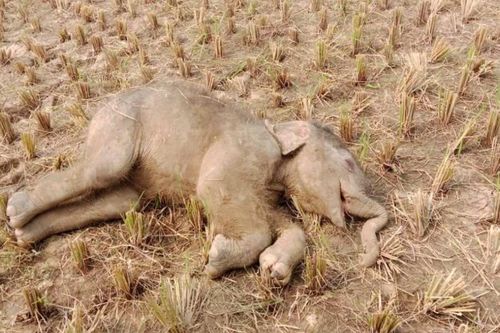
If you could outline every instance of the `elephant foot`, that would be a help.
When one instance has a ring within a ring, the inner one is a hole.
[[[210,279],[215,279],[221,276],[223,273],[232,268],[229,259],[233,242],[222,235],[220,233],[214,237],[209,253],[209,258],[204,271]]]
[[[36,207],[26,191],[21,191],[15,193],[9,198],[6,211],[7,215],[9,219],[9,225],[14,228],[20,228],[30,221],[36,214]]]
[[[269,274],[270,277],[280,285],[284,286],[284,285],[288,284],[291,278],[292,272],[295,265],[291,265],[288,257],[286,253],[276,245],[268,247],[265,251],[261,253],[259,258],[261,273],[264,274]]]
[[[226,238],[222,233],[215,236],[209,252],[209,259],[207,264],[205,267],[205,272],[210,278],[214,279],[219,277],[228,270],[247,267],[254,264],[258,259],[259,255],[270,243],[271,239],[270,234],[264,233],[252,233],[237,239]]]

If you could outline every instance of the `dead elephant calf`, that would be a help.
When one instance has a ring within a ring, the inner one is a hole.
[[[303,209],[325,216],[338,226],[345,227],[344,209],[351,214],[368,219],[362,230],[362,241],[366,251],[361,262],[367,267],[375,263],[379,250],[376,234],[387,222],[387,214],[384,208],[365,194],[363,174],[354,158],[335,135],[320,126],[304,121],[291,121],[273,125],[254,118],[230,104],[216,99],[187,83],[171,82],[144,87],[122,93],[111,100],[94,116],[89,128],[83,159],[73,167],[44,177],[30,189],[14,193],[8,201],[7,212],[19,243],[33,243],[53,234],[86,226],[97,221],[119,218],[139,197],[152,198],[159,195],[169,198],[195,194],[208,208],[215,233],[205,271],[212,277],[216,277],[228,270],[251,265],[260,258],[261,269],[267,270],[283,284],[289,281],[293,267],[302,259],[305,246],[305,236],[300,227],[280,217],[277,208],[279,197],[285,194],[295,196]],[[70,200],[92,194],[92,200]]]

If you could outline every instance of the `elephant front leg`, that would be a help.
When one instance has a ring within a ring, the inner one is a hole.
[[[220,234],[215,236],[210,249],[208,262],[205,268],[205,272],[210,278],[214,279],[219,277],[224,273],[233,269],[248,267],[257,262],[259,255],[271,242],[271,232],[266,232],[258,233],[254,232],[238,239],[230,238]]]
[[[268,275],[272,278],[280,285],[284,285],[288,284],[291,278],[293,270],[299,262],[303,259],[305,247],[306,247],[305,235],[302,229],[297,225],[289,221],[280,223],[278,230],[278,237],[274,244],[261,253],[259,259],[260,263],[261,275]]]

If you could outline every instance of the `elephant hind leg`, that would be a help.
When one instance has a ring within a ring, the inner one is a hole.
[[[353,190],[352,186],[346,186],[342,188],[342,194],[344,198],[344,207],[347,212],[351,214],[359,217],[368,219],[363,226],[361,232],[361,239],[365,252],[361,259],[361,265],[368,267],[375,264],[380,252],[380,248],[376,233],[381,230],[388,222],[388,217],[386,209],[376,201],[368,197],[363,191],[357,190]]]
[[[100,192],[85,199],[61,206],[44,213],[37,216],[29,223],[23,227],[15,230],[15,234],[19,244],[25,246],[43,239],[51,235],[84,227],[97,222],[119,218],[124,213],[131,208],[133,204],[137,203],[140,197],[137,191],[128,185],[119,185],[110,189]]]
[[[46,211],[66,201],[96,190],[100,190],[114,185],[127,176],[136,161],[138,153],[140,128],[137,120],[124,117],[113,111],[105,109],[96,114],[90,125],[83,159],[74,166],[62,171],[52,173],[42,178],[32,189],[14,193],[9,199],[7,206],[7,214],[9,218],[9,225],[15,228],[21,228],[37,215]]]

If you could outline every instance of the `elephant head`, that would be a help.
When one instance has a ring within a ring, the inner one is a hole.
[[[278,172],[278,181],[284,185],[289,196],[294,196],[303,210],[329,218],[335,225],[345,227],[344,210],[356,216],[368,219],[361,230],[361,237],[365,252],[361,262],[365,266],[370,266],[376,262],[379,252],[379,247],[376,234],[387,222],[387,213],[384,207],[365,194],[366,184],[365,177],[359,165],[354,157],[335,134],[323,126],[303,121],[292,121],[273,125],[266,121],[266,127],[279,144],[283,157],[283,162]]]
[[[292,121],[273,125],[265,124],[280,146],[284,161],[279,172],[279,177],[285,186],[287,194],[295,197],[302,209],[308,212],[319,214],[328,218],[334,223],[342,227],[345,226],[341,202],[341,177],[345,177],[359,169],[353,157],[343,146],[338,138],[333,134],[320,126],[304,121]]]

